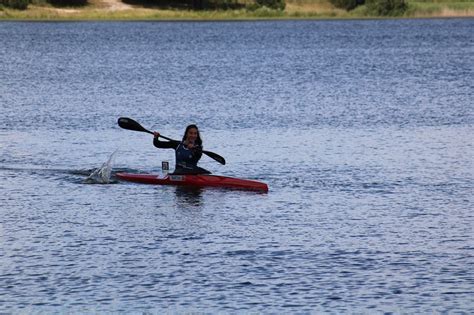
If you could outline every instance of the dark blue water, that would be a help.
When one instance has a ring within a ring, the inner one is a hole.
[[[470,312],[474,309],[474,173],[473,169],[474,19],[451,19],[441,20],[236,22],[228,23],[0,23],[0,312],[191,312],[346,313],[393,312],[397,313]],[[179,139],[187,123],[198,123],[207,149],[226,157],[226,167],[204,156],[199,164],[217,174],[256,179],[269,183],[269,194],[209,189],[195,191],[118,182],[100,185],[85,184],[85,179],[117,150],[113,171],[159,172],[162,159],[173,162],[173,151],[154,149],[150,135],[121,129],[116,124],[118,116],[132,117],[148,128]]]

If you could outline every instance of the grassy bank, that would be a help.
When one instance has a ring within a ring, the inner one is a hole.
[[[419,0],[417,1],[409,1],[409,8],[406,15],[412,17],[430,17],[434,16],[439,17],[451,17],[455,16],[460,17],[474,17],[474,0],[442,1],[427,1]]]
[[[288,0],[285,11],[279,11],[263,8],[253,11],[244,9],[234,10],[200,11],[154,7],[149,5],[131,5],[118,0],[89,0],[89,4],[83,7],[54,7],[42,0],[36,0],[25,10],[17,10],[0,7],[0,20],[231,20],[264,19],[298,19],[303,18],[307,19],[358,18],[369,18],[374,17],[367,14],[364,5],[350,12],[338,9],[331,5],[328,0]],[[402,17],[414,18],[437,17],[474,17],[474,0],[408,0],[408,9]]]

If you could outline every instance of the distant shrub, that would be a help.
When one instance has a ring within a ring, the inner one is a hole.
[[[406,11],[408,6],[404,0],[366,0],[366,5],[368,13],[371,14],[381,16],[397,16],[402,15]]]
[[[87,0],[48,0],[48,2],[55,6],[84,6],[87,4]]]
[[[240,3],[239,0],[122,0],[123,2],[134,5],[141,5],[147,7],[156,7],[166,9],[172,8],[173,9],[182,9],[205,10],[219,10],[236,9],[243,8],[244,4]]]
[[[0,0],[0,5],[2,5],[6,7],[8,7],[19,10],[26,10],[28,6],[29,2],[29,0]]]
[[[286,6],[286,4],[285,0],[255,0],[255,9],[262,8],[260,7],[265,7],[276,10],[284,10]]]
[[[269,8],[265,6],[254,9],[249,9],[248,7],[249,15],[250,16],[258,18],[271,18],[282,17],[285,13],[281,10],[277,10]]]
[[[355,8],[359,5],[360,5],[364,4],[365,0],[329,0],[331,4],[332,4],[337,8],[343,9],[346,10],[351,10]]]
[[[242,7],[244,6],[237,1],[239,0],[205,0],[207,1],[202,0],[203,2],[202,8],[211,9],[220,9],[224,10],[233,9],[237,9]]]

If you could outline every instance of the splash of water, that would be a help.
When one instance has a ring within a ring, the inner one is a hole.
[[[116,152],[117,154],[118,149],[117,148],[110,156],[107,161],[103,163],[101,167],[96,169],[85,179],[85,183],[92,184],[107,184],[111,182],[111,178],[112,166],[114,162],[115,156]]]

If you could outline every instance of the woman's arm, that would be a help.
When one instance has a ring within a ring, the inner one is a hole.
[[[196,145],[191,149],[193,157],[192,159],[197,163],[200,159],[202,156],[202,146],[198,145]]]
[[[173,140],[171,141],[161,141],[158,139],[159,135],[160,134],[156,133],[154,138],[153,141],[154,146],[158,148],[167,148],[176,149],[180,142],[178,141]]]

